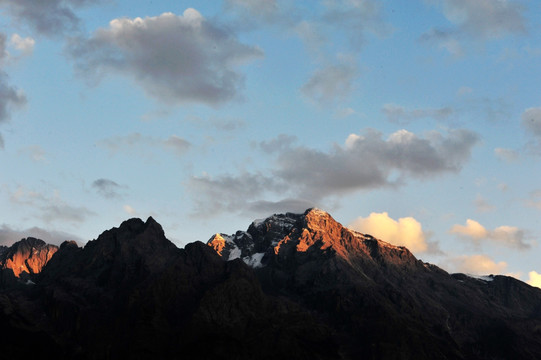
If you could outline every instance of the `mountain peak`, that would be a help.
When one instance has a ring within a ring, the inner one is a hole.
[[[43,240],[31,237],[28,237],[17,242],[2,252],[0,259],[0,267],[3,269],[11,269],[14,275],[19,278],[25,274],[32,275],[40,273],[43,267],[48,263],[51,258],[57,251],[58,247],[54,245],[46,244]]]
[[[222,233],[212,236],[207,243],[225,260],[231,260],[239,258],[252,267],[262,267],[272,261],[289,261],[303,253],[309,252],[311,256],[334,256],[350,262],[355,258],[363,257],[377,262],[404,263],[412,265],[418,261],[406,248],[394,246],[385,242],[346,228],[325,211],[317,208],[311,208],[302,213],[295,213],[275,214],[264,219],[254,221],[246,231],[238,231],[232,235],[227,235]]]

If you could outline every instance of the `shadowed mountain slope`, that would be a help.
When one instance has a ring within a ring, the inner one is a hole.
[[[32,282],[4,282],[0,290],[0,345],[2,356],[31,357],[46,353],[53,357],[75,359],[254,359],[508,359],[541,359],[541,290],[509,277],[496,276],[479,279],[460,274],[451,275],[437,267],[418,260],[406,249],[345,228],[324,211],[309,208],[304,214],[279,214],[252,223],[247,230],[232,235],[216,234],[206,244],[195,242],[180,250],[166,238],[160,225],[153,219],[129,219],[80,248],[73,242],[64,242]]]

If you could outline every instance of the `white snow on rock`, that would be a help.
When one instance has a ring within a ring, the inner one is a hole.
[[[255,253],[250,256],[244,257],[242,260],[249,266],[253,268],[258,268],[263,267],[262,260],[262,259],[265,254],[266,253]]]
[[[472,278],[483,281],[488,282],[495,280],[493,275],[480,275],[468,274],[464,274],[467,276],[471,278]]]
[[[241,254],[241,249],[233,243],[232,245],[235,246],[230,250],[228,258],[228,261],[240,258]]]

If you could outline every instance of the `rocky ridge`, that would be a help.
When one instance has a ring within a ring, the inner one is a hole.
[[[10,269],[16,278],[28,278],[33,275],[39,274],[59,248],[55,245],[47,244],[42,240],[30,237],[20,240],[9,247],[4,247],[0,253],[0,269]]]
[[[0,285],[0,350],[3,357],[43,356],[71,359],[161,358],[212,359],[307,359],[541,359],[541,291],[515,279],[503,276],[474,278],[461,274],[451,274],[417,259],[406,249],[345,228],[324,211],[311,209],[301,214],[278,214],[252,223],[246,231],[239,231],[232,235],[216,234],[206,244],[195,242],[180,250],[167,239],[160,225],[154,220],[129,219],[81,247],[72,242],[64,242],[38,274],[33,274],[34,285],[5,281]]]

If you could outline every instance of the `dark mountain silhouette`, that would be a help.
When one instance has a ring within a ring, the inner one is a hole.
[[[541,359],[541,290],[509,277],[495,276],[475,278],[460,274],[451,275],[435,266],[416,259],[407,249],[346,229],[324,211],[311,209],[302,214],[280,214],[252,223],[247,230],[232,235],[216,234],[206,244],[195,242],[180,250],[166,238],[160,225],[153,219],[131,219],[104,233],[81,248],[72,242],[64,242],[39,273],[33,270],[31,281],[17,281],[12,269],[2,275],[14,281],[3,281],[0,291],[0,349],[1,355],[22,357],[39,356],[78,359],[275,359]],[[13,251],[13,247],[1,251],[0,258]]]

